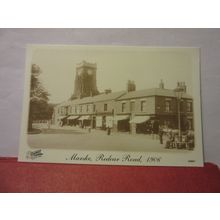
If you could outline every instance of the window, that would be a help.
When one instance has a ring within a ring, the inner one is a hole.
[[[146,101],[141,101],[141,111],[147,110],[146,109]]]
[[[86,110],[88,113],[89,109],[89,105],[86,106]]]
[[[107,111],[107,104],[104,104],[104,111]]]
[[[191,102],[187,102],[187,112],[192,112],[192,103]]]
[[[188,129],[191,130],[193,129],[193,122],[190,118],[187,122],[188,122]]]
[[[122,103],[122,112],[125,112],[126,103]]]
[[[171,110],[171,105],[170,101],[166,101],[165,104],[165,112],[170,112]]]
[[[80,112],[82,112],[82,104],[80,107]]]
[[[96,105],[94,103],[93,108],[93,112],[97,111],[96,110]]]
[[[136,102],[132,101],[130,103],[130,111],[133,112],[135,111],[135,103]]]

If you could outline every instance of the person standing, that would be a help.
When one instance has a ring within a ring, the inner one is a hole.
[[[160,144],[163,144],[163,126],[161,124],[159,127],[159,134]]]
[[[152,127],[153,131],[153,139],[156,138],[157,140],[157,136],[159,132],[159,124],[158,120],[155,120],[153,124],[153,129]]]
[[[107,135],[110,135],[111,133],[111,129],[108,125],[107,130]]]
[[[48,129],[50,129],[51,121],[49,120],[48,119],[47,124]]]

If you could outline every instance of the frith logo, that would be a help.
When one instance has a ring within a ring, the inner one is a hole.
[[[32,151],[28,151],[26,155],[27,160],[28,159],[33,159],[31,160],[38,158],[38,157],[42,157],[43,155],[41,148],[40,150]]]

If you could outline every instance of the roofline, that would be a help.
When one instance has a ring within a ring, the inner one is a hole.
[[[89,104],[101,102],[106,101],[112,100],[116,100],[126,94],[126,91],[120,91],[118,92],[114,92],[106,94],[107,95],[109,95],[115,93],[123,93],[121,94],[115,98],[109,98],[97,101],[93,102],[95,101],[89,101],[80,103],[76,103],[80,105],[83,104]],[[104,93],[94,96],[89,97],[85,97],[80,100],[83,100],[85,98],[95,98],[100,95],[104,95],[106,93]],[[75,100],[80,101],[77,99],[71,101],[74,102]]]
[[[145,96],[138,96],[127,98],[123,98],[123,97],[118,99],[118,101],[127,100],[141,98],[154,97],[158,96],[156,97],[162,97],[173,98],[177,98],[174,96],[160,95],[147,95]],[[190,97],[182,97],[182,99],[193,99],[193,97],[188,98]]]

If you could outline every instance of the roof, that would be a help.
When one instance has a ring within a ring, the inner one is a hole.
[[[107,93],[108,94],[104,93],[94,96],[81,98],[82,99],[69,100],[61,103],[56,106],[66,106],[80,104],[86,104],[98,102],[114,100],[123,100],[137,98],[152,96],[161,96],[172,97],[176,97],[174,90],[168,89],[152,88],[154,89],[147,89],[135,91],[128,92],[124,91],[115,92]],[[184,93],[182,97],[182,98],[193,99],[191,98],[193,97],[188,94]]]
[[[120,92],[115,92],[107,93],[109,94],[104,93],[94,96],[89,97],[85,97],[80,99],[71,100],[60,103],[58,106],[64,106],[80,104],[87,104],[97,102],[107,101],[114,100],[120,97],[125,94],[127,93],[124,91],[118,91]]]
[[[153,88],[151,89],[147,89],[135,91],[132,91],[127,93],[118,99],[119,100],[123,100],[127,99],[138,98],[152,96],[161,96],[172,97],[176,97],[175,92],[173,90],[169,89]],[[191,98],[193,97],[188,94],[184,93],[182,97],[183,98],[184,98],[193,99]]]
[[[55,107],[66,106],[70,105],[71,101],[69,100],[62,102],[56,105],[55,106]]]
[[[117,92],[113,92],[106,94],[105,93],[95,96],[94,96],[92,101],[95,102],[105,101],[114,100],[124,95],[125,93],[126,95],[126,91],[121,91]]]

